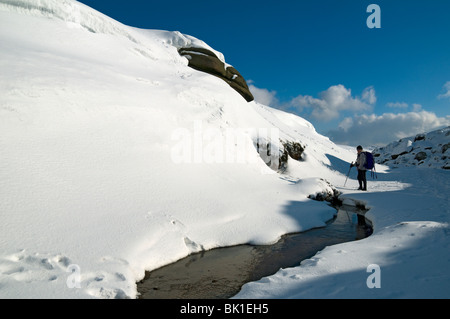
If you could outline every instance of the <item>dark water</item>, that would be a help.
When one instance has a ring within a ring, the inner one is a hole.
[[[276,244],[263,246],[243,245],[215,249],[194,254],[171,264],[147,273],[144,279],[136,285],[142,299],[176,299],[206,299],[229,298],[237,294],[245,283],[258,280],[275,273],[281,268],[298,266],[302,260],[312,257],[319,251],[330,245],[362,239],[369,236],[372,231],[370,224],[364,217],[365,211],[357,210],[353,207],[342,206],[338,211],[337,216],[324,227],[310,230],[305,232],[285,235]]]

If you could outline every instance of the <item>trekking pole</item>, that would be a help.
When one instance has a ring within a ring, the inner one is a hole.
[[[352,162],[349,169],[347,176],[345,181],[344,186],[345,187],[347,181],[352,167],[353,167],[353,162]]]

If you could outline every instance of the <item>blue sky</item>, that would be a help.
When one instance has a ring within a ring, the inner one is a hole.
[[[311,121],[319,132],[328,136],[337,143],[370,145],[385,144],[403,137],[450,125],[450,0],[370,0],[263,1],[216,1],[212,0],[170,1],[150,1],[136,0],[120,1],[80,0],[85,4],[125,24],[144,29],[159,29],[177,31],[197,37],[224,54],[227,62],[237,68],[248,81],[257,100],[269,105],[295,113]],[[371,14],[367,12],[368,5],[373,3],[380,6],[381,28],[368,29],[366,21]]]

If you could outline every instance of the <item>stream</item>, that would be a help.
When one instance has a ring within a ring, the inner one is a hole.
[[[192,254],[176,262],[146,273],[145,278],[136,284],[140,299],[222,299],[229,298],[237,294],[245,283],[258,280],[275,273],[281,268],[285,268],[297,266],[304,260],[310,258],[327,246],[363,239],[371,235],[372,231],[371,223],[364,216],[367,211],[351,206],[339,206],[337,215],[323,227],[313,229],[303,232],[284,235],[278,242],[272,245],[241,245],[215,249]]]

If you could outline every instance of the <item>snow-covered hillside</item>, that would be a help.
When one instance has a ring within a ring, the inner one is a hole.
[[[422,291],[407,293],[399,288],[413,275],[426,282],[423,287],[434,288],[439,296],[448,296],[449,276],[441,270],[450,267],[450,260],[437,252],[448,252],[448,199],[441,193],[449,188],[447,171],[408,174],[406,181],[399,173],[389,174],[386,166],[378,165],[379,179],[369,183],[369,193],[356,193],[355,175],[350,176],[346,189],[342,189],[350,162],[356,158],[354,150],[338,146],[316,132],[311,124],[300,117],[253,102],[248,103],[226,83],[217,77],[192,69],[176,49],[183,47],[199,47],[213,51],[225,64],[225,57],[202,41],[176,31],[142,30],[126,26],[84,5],[72,0],[0,0],[0,298],[136,298],[136,281],[143,278],[145,272],[177,260],[193,252],[243,243],[265,244],[275,242],[281,235],[321,226],[335,214],[335,210],[320,202],[309,200],[308,195],[330,190],[329,182],[340,190],[347,201],[354,199],[370,206],[375,228],[373,236],[356,244],[332,248],[308,264],[310,276],[295,275],[284,278],[291,284],[279,286],[260,284],[257,289],[245,286],[245,296],[259,296],[262,290],[274,289],[282,296],[295,297],[303,286],[298,279],[323,280],[319,273],[336,274],[334,298],[341,283],[360,288],[360,277],[338,276],[350,270],[364,273],[368,264],[378,262],[381,268],[406,256],[416,265],[409,274],[394,266],[395,275],[389,275],[400,291],[397,296],[423,296]],[[435,243],[434,248],[411,255],[420,244],[411,239]],[[302,290],[303,296],[331,296],[318,285],[316,291]],[[422,275],[431,258],[436,267],[427,278]],[[417,197],[419,176],[425,191]],[[370,296],[370,292],[355,291],[357,297]],[[376,259],[366,248],[377,247]],[[400,203],[398,197],[415,199]],[[387,297],[391,290],[381,290]]]
[[[376,162],[394,167],[409,167],[413,166],[431,168],[437,168],[450,169],[450,127],[445,128],[426,133],[418,134],[414,136],[402,139],[391,143],[384,147],[376,148],[373,152],[376,158]]]
[[[323,225],[336,212],[323,204],[308,201],[306,196],[328,187],[317,178],[329,171],[324,150],[337,157],[349,154],[315,132],[311,124],[300,118],[253,102],[248,103],[226,83],[215,77],[189,68],[187,59],[178,55],[177,48],[193,46],[213,49],[193,37],[176,32],[137,29],[126,26],[76,1],[44,0],[38,2],[30,0],[6,1],[0,2],[0,200],[2,227],[0,235],[0,297],[136,297],[135,282],[144,276],[144,272],[174,261],[194,251],[248,242],[265,243],[276,241],[282,234]],[[305,149],[302,162],[290,160],[282,179],[276,172],[283,145],[280,140],[301,144]],[[81,289],[69,289],[67,283],[72,268],[79,269]],[[297,211],[292,208],[303,202],[306,208]],[[223,54],[214,51],[224,61]],[[267,144],[272,156],[267,156]]]

